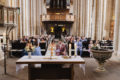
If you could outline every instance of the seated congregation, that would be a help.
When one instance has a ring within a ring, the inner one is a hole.
[[[71,52],[73,56],[75,53],[75,44],[77,47],[76,52],[77,50],[77,55],[81,56],[82,57],[92,57],[91,47],[92,49],[92,47],[105,48],[112,49],[112,42],[109,38],[109,40],[101,40],[103,41],[97,40],[91,40],[91,38],[85,38],[83,35],[82,37],[76,36],[68,36],[64,37],[65,39],[65,41],[59,39],[58,41],[55,40],[53,35],[43,35],[39,37],[38,36],[30,37],[25,36],[21,39],[17,40],[11,42],[11,47],[12,45],[10,52],[10,56],[21,57],[25,55],[28,55],[28,52],[32,52],[32,55],[41,56],[50,55],[50,50],[52,46],[53,48],[53,52],[55,56],[63,55],[65,55],[63,56],[68,55],[69,51],[69,44],[71,44]]]

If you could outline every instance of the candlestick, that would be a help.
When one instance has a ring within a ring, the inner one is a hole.
[[[52,59],[53,53],[53,46],[50,47],[51,52],[50,59]]]
[[[75,50],[75,54],[73,55],[77,56],[77,44],[75,42],[74,46]]]
[[[28,58],[31,59],[31,52],[28,52]]]
[[[51,58],[53,55],[53,47],[51,47]]]
[[[71,44],[69,44],[69,55],[71,58]]]

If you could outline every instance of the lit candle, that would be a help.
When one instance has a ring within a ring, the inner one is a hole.
[[[76,43],[74,44],[75,54],[73,55],[77,56],[77,44]]]
[[[71,44],[69,44],[69,56],[71,56]]]
[[[53,55],[53,47],[51,47],[51,58]]]

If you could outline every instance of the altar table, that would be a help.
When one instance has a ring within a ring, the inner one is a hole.
[[[68,59],[61,57],[63,56],[56,56],[52,57],[52,58],[51,60],[49,56],[32,56],[31,60],[30,58],[29,60],[28,56],[25,56],[21,58],[17,61],[16,60],[16,65],[27,64],[28,64],[28,80],[43,79],[68,79],[73,80],[74,78],[74,72],[73,67],[74,69],[74,64],[83,64],[84,66],[85,62],[84,59],[83,59],[79,56],[73,56],[70,58],[66,58]],[[38,68],[36,68],[35,69],[34,64],[42,64],[42,67]],[[63,64],[64,66],[65,64],[69,64],[71,66],[68,68],[63,68]],[[48,66],[50,65],[51,67]]]

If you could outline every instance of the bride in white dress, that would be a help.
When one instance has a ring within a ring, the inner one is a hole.
[[[55,45],[54,40],[52,40],[52,41],[48,47],[48,49],[45,56],[51,56],[51,50],[53,54],[52,55],[52,56],[56,56],[56,43]]]

